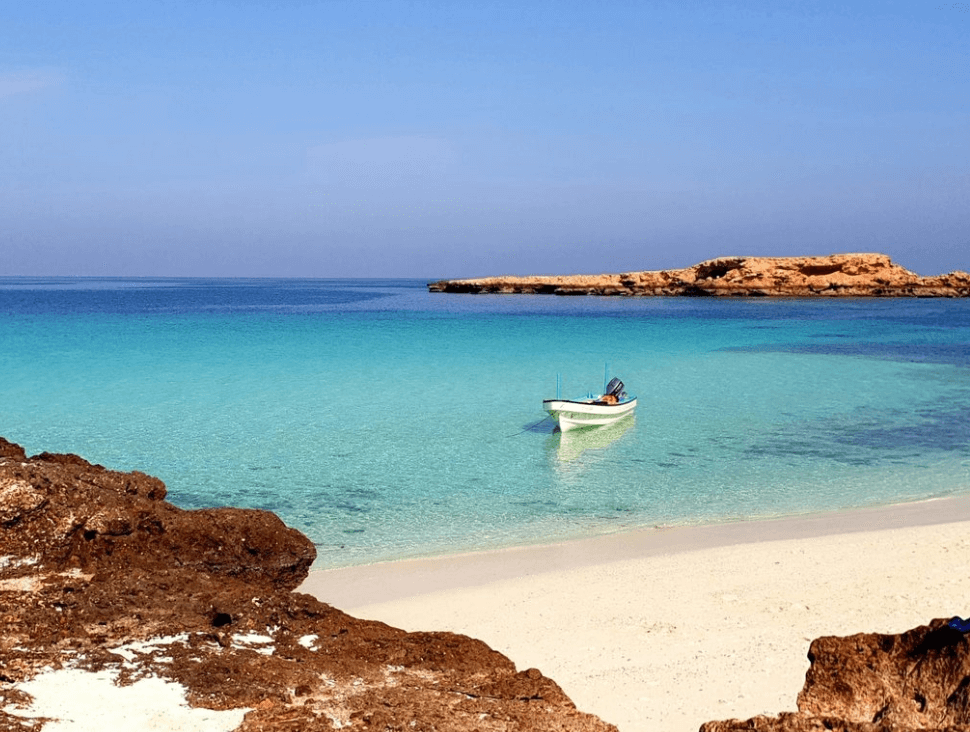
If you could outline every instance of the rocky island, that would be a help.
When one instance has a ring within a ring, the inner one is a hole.
[[[444,632],[405,632],[380,622],[359,620],[311,596],[295,591],[315,558],[311,541],[269,512],[228,508],[183,510],[166,501],[163,482],[140,472],[115,472],[72,455],[43,453],[29,458],[21,447],[0,438],[0,729],[36,732],[45,729],[166,729],[192,732],[349,730],[468,732],[616,732],[616,727],[577,709],[558,685],[535,668],[519,671],[510,659],[468,636]],[[701,732],[755,732],[970,730],[970,643],[964,630],[940,619],[901,634],[819,638],[807,649],[810,666],[794,713],[705,723]]]
[[[934,276],[920,276],[895,263],[886,255],[873,253],[801,257],[723,257],[706,261],[684,269],[630,272],[618,274],[547,276],[514,276],[444,280],[428,283],[429,292],[485,294],[538,294],[618,296],[870,297],[970,297],[970,274],[960,271]]]

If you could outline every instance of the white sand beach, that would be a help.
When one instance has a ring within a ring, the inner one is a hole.
[[[822,635],[848,635],[860,632],[900,632],[935,618],[970,614],[970,496],[901,505],[759,522],[636,531],[547,546],[313,572],[301,589],[357,617],[379,620],[404,629],[450,631],[477,637],[512,659],[520,670],[534,666],[558,682],[578,707],[617,725],[622,732],[694,732],[704,721],[794,710],[808,664],[806,654],[811,640]]]

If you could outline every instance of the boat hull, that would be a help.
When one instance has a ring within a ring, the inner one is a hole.
[[[562,432],[576,429],[605,426],[613,423],[633,413],[637,405],[636,397],[614,405],[606,404],[598,404],[590,400],[544,400],[543,407],[557,422]]]

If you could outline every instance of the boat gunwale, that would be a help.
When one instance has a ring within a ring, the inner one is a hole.
[[[547,405],[552,403],[571,404],[586,406],[591,406],[607,408],[615,408],[628,405],[637,401],[637,397],[633,396],[625,400],[612,404],[602,402],[598,402],[594,399],[577,400],[565,399],[549,399],[543,400],[543,405]]]

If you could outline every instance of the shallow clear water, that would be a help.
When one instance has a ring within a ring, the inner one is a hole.
[[[427,294],[423,280],[163,280],[0,278],[0,434],[34,452],[73,452],[114,469],[140,469],[165,480],[171,501],[182,507],[232,505],[270,509],[318,543],[319,567],[543,541],[642,526],[724,521],[910,500],[970,491],[970,302],[935,300],[809,300],[631,299]],[[602,388],[605,362],[641,400],[635,418],[597,432],[558,434],[543,417],[541,400],[555,395],[557,372],[567,397]]]

